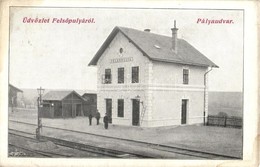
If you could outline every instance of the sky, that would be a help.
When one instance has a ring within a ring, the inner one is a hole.
[[[95,66],[88,66],[88,64],[115,26],[120,26],[143,30],[147,28],[151,29],[151,32],[163,35],[171,36],[171,29],[176,19],[178,31],[178,37],[187,41],[212,61],[220,67],[214,69],[209,75],[209,91],[242,91],[243,87],[243,12],[238,10],[224,10],[158,9],[135,9],[97,8],[40,8],[12,7],[10,10],[10,33],[9,82],[14,85],[20,88],[29,88],[34,89],[40,87],[51,89],[80,89],[97,90],[97,70]],[[94,23],[69,24],[65,23],[51,23],[53,18],[73,19],[94,18]],[[233,24],[209,24],[197,23],[198,19],[216,19],[233,20]],[[50,19],[49,23],[23,23],[24,17],[34,19],[39,18]]]

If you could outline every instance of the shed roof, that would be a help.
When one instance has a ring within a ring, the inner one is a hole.
[[[150,32],[142,31],[134,29],[122,27],[115,27],[103,44],[89,64],[90,65],[96,65],[99,59],[105,50],[119,31],[131,42],[146,56],[150,59],[156,61],[184,64],[191,65],[210,67],[218,67],[218,66],[201,53],[189,43],[183,39],[177,39],[178,50],[176,54],[172,49],[172,37],[165,36],[156,34]]]
[[[49,91],[48,93],[43,96],[43,100],[57,101],[61,101],[62,100],[72,93],[74,93],[83,100],[84,100],[78,93],[72,90],[70,91]]]
[[[77,93],[82,96],[85,94],[97,94],[97,91],[95,90],[76,90]]]
[[[9,88],[10,88],[16,91],[17,92],[24,92],[22,90],[16,87],[11,84],[9,84]]]

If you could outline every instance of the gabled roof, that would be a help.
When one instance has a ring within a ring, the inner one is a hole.
[[[57,101],[61,101],[62,100],[72,93],[74,93],[80,98],[83,100],[84,100],[77,92],[70,90],[72,91],[49,91],[48,93],[43,96],[43,100]]]
[[[129,28],[121,27],[115,27],[103,44],[89,64],[90,65],[96,65],[99,59],[105,50],[119,31],[131,42],[146,56],[150,59],[156,61],[175,63],[190,65],[202,66],[209,67],[219,67],[206,57],[190,44],[186,41],[182,39],[177,39],[177,44],[178,48],[177,51],[177,55],[172,49],[172,37],[165,36],[156,34],[149,32],[137,30]]]
[[[16,91],[17,92],[24,92],[22,90],[16,87],[11,84],[9,84],[9,88],[10,88]]]

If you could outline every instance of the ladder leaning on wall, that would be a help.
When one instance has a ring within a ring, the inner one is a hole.
[[[141,113],[140,126],[142,124],[143,120],[145,114],[146,108],[144,105]]]

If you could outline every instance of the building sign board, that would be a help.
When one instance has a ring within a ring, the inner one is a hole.
[[[133,57],[127,57],[123,58],[118,58],[112,59],[111,58],[110,63],[118,63],[125,62],[129,62],[133,61]]]

